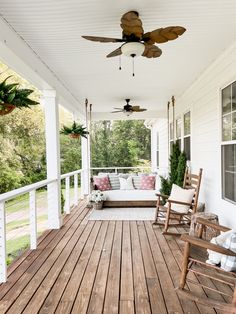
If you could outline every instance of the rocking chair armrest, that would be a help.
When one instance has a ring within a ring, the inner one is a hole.
[[[192,206],[192,203],[189,203],[181,201],[174,200],[168,199],[167,202],[181,205]]]
[[[196,220],[196,222],[200,224],[214,229],[220,231],[225,232],[230,230],[230,228],[220,225],[214,223],[210,221],[203,218],[198,217]]]
[[[236,256],[236,252],[234,252],[230,250],[225,248],[209,242],[196,237],[191,236],[187,234],[183,234],[180,239],[191,244],[202,248],[211,250],[215,252],[223,254],[229,256]]]
[[[158,197],[161,197],[165,199],[168,199],[170,197],[167,195],[161,194],[159,193],[154,194]]]

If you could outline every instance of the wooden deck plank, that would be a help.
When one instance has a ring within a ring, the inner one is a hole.
[[[51,255],[47,259],[45,263],[39,268],[37,272],[29,283],[21,293],[20,296],[14,303],[8,312],[9,314],[23,311],[33,295],[38,297],[35,298],[40,302],[40,298],[47,296],[44,293],[50,290],[50,286],[53,284],[59,273],[64,264],[68,258],[70,254],[72,249],[74,248],[86,225],[80,223],[79,227],[73,225],[76,229],[71,228],[68,233],[66,237],[59,244],[53,251]],[[31,304],[37,306],[37,303]],[[39,292],[37,289],[40,287]]]
[[[80,255],[88,237],[92,229],[94,224],[93,222],[90,222],[86,225],[81,225],[81,228],[78,228],[76,233],[74,234],[74,238],[70,240],[70,244],[63,252],[50,270],[49,272],[40,285],[38,289],[31,299],[24,311],[24,313],[32,314],[32,309],[39,311],[47,296],[50,291],[51,298],[49,304],[55,305],[55,309],[60,299],[60,296],[64,290],[63,287],[65,287],[67,276],[70,275]],[[57,289],[57,294],[53,295],[51,290],[54,285]],[[61,277],[64,273],[63,282],[59,277],[59,273]],[[62,284],[58,287],[56,284],[56,281]],[[47,308],[47,313],[50,313],[51,309]],[[54,297],[52,300],[52,295]]]
[[[180,268],[179,268],[174,256],[178,253],[179,249],[178,251],[176,250],[173,252],[169,249],[167,241],[168,238],[175,238],[172,236],[163,236],[161,233],[162,229],[158,227],[155,227],[154,230],[157,240],[161,248],[164,259],[168,269],[171,275],[174,286],[175,287],[177,287],[179,283],[180,273]],[[195,303],[191,301],[187,300],[180,299],[181,304],[184,311],[184,312],[188,313],[190,308],[191,310],[191,314],[199,313],[199,311]]]
[[[161,287],[165,301],[167,309],[169,313],[183,313],[183,308],[182,310],[181,304],[177,295],[174,289],[174,286],[164,258],[154,232],[152,226],[150,222],[145,222],[145,225],[147,233],[148,238],[156,267],[160,281]]]
[[[128,301],[120,301],[120,309],[119,313],[122,314],[133,314],[135,313],[134,306],[134,301],[126,300]]]
[[[116,224],[114,239],[111,257],[109,270],[108,279],[105,297],[104,304],[104,308],[103,313],[107,314],[118,313],[119,309],[119,300],[120,278],[120,274],[121,252],[122,230],[122,221],[117,221]]]
[[[124,221],[123,224],[123,228],[122,247],[122,251],[121,272],[121,281],[120,286],[121,284],[120,299],[122,301],[134,301],[133,279],[132,258],[131,246],[130,231],[130,225],[128,221]],[[123,303],[128,305],[131,303]]]
[[[101,222],[97,221],[95,224],[93,229],[87,241],[80,258],[73,272],[65,290],[61,298],[55,313],[62,313],[60,314],[70,313],[75,299],[85,272],[87,265],[99,232],[101,226]]]
[[[115,228],[115,221],[110,221],[104,245],[102,253],[99,264],[98,269],[94,283],[93,290],[91,296],[87,313],[90,314],[95,314],[93,313],[99,314],[103,312],[103,307],[105,295],[107,280],[111,254],[114,234]]]
[[[88,306],[93,286],[99,261],[101,255],[104,242],[108,226],[108,221],[103,221],[102,224],[101,228],[98,235],[91,255],[87,266],[86,272],[81,283],[81,285],[78,293],[75,300],[71,313],[74,314],[85,314],[87,311]]]
[[[137,222],[141,248],[142,253],[143,257],[143,262],[144,266],[147,285],[151,307],[152,312],[163,313],[163,314],[167,313],[167,311],[160,284],[159,279],[151,251],[145,228],[143,222]]]
[[[134,284],[135,306],[135,310],[136,314],[147,314],[151,313],[149,298],[146,281],[144,268],[143,261],[141,253],[141,249],[139,239],[138,230],[136,222],[131,222],[131,234],[132,252],[133,270]]]
[[[71,313],[122,314],[139,314],[151,313],[155,314],[174,313],[182,314],[217,313],[213,309],[185,300],[180,300],[174,289],[178,285],[182,260],[183,245],[178,238],[170,236],[162,236],[160,227],[152,226],[150,221],[141,222],[137,221],[88,221],[86,217],[89,210],[85,208],[85,203],[81,202],[79,206],[66,217],[64,226],[59,230],[48,231],[42,237],[37,250],[27,252],[12,265],[9,283],[0,285],[0,313],[29,314],[50,314],[56,313],[67,314]],[[189,283],[189,288],[205,295],[204,289]],[[196,281],[195,274],[191,277]]]

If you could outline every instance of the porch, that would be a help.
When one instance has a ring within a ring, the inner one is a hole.
[[[216,313],[214,310],[187,300],[179,299],[174,289],[178,286],[182,257],[183,244],[179,239],[162,235],[159,227],[153,227],[150,221],[90,221],[86,218],[89,211],[84,201],[80,201],[77,207],[68,215],[64,219],[63,228],[56,230],[48,230],[39,238],[37,250],[28,250],[12,264],[8,271],[8,281],[0,286],[0,313],[81,313],[162,313]],[[199,280],[192,274],[192,283],[188,288],[204,295],[212,292],[204,289],[194,284]],[[218,289],[212,282],[211,287]]]

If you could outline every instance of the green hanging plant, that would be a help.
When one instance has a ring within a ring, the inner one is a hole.
[[[83,127],[83,125],[79,124],[74,121],[71,127],[70,125],[69,127],[64,125],[61,130],[60,133],[65,135],[69,135],[72,138],[79,138],[81,136],[85,138],[87,138],[87,136],[89,133],[86,127]]]
[[[11,112],[16,108],[30,108],[30,106],[34,105],[38,105],[39,103],[35,101],[28,98],[30,94],[34,92],[33,90],[29,89],[20,89],[18,83],[15,83],[7,84],[7,80],[11,77],[9,76],[1,83],[0,84],[0,115],[5,115]]]

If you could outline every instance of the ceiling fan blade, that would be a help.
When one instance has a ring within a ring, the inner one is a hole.
[[[171,27],[161,28],[157,29],[151,32],[148,32],[143,35],[143,41],[147,43],[148,44],[160,43],[164,43],[168,41],[176,39],[183,34],[186,30],[184,27],[178,26],[169,26]]]
[[[123,108],[112,108],[118,110],[123,110]]]
[[[98,42],[107,43],[114,42],[112,43],[120,42],[124,42],[124,40],[122,39],[110,38],[106,37],[90,36],[80,36],[83,38],[88,40]]]
[[[121,23],[120,25],[123,30],[123,36],[124,38],[127,37],[134,35],[134,37],[141,39],[142,36],[144,32],[143,29],[141,19],[140,21],[138,12],[134,11],[130,11],[126,13],[121,17]]]
[[[143,56],[149,58],[156,58],[161,56],[162,52],[162,50],[157,47],[158,46],[145,44],[145,49],[142,55]]]
[[[117,56],[122,54],[121,47],[119,47],[119,48],[113,51],[109,54],[106,56],[108,58]]]
[[[142,112],[147,111],[147,109],[141,108],[138,110],[134,112]]]
[[[120,111],[113,111],[110,113],[116,113],[123,112],[123,110],[118,110]]]
[[[132,110],[135,111],[140,109],[140,106],[132,106]]]

